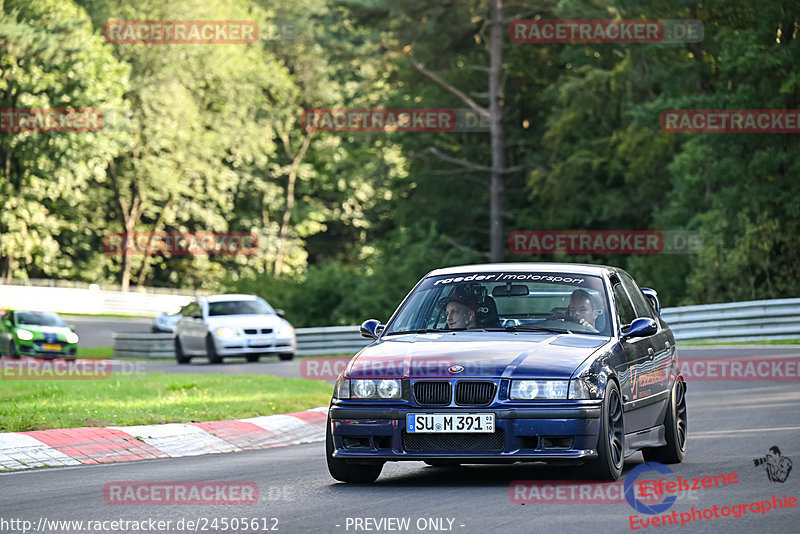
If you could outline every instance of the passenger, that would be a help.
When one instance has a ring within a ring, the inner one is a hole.
[[[568,313],[572,321],[576,322],[584,326],[596,329],[596,320],[602,311],[597,309],[590,293],[583,289],[577,289],[571,295]]]

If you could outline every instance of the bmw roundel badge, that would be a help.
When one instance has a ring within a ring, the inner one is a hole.
[[[463,371],[464,367],[460,365],[453,365],[448,368],[448,370],[452,373],[459,373]]]

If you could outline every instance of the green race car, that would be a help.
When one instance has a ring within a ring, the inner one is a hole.
[[[12,357],[29,356],[47,358],[61,358],[75,359],[79,337],[56,313],[47,312],[8,310],[2,317],[0,324],[0,355],[7,355]]]

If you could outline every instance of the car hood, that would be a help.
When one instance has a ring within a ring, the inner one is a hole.
[[[209,326],[214,328],[227,326],[232,327],[244,328],[253,327],[259,328],[266,327],[277,328],[285,322],[277,315],[227,315],[225,316],[212,316],[207,318],[206,322]]]
[[[353,378],[373,377],[418,378],[424,377],[449,378],[483,377],[506,378],[569,378],[580,364],[597,350],[610,343],[612,339],[607,337],[572,334],[489,332],[449,332],[445,333],[416,334],[392,336],[379,340],[361,351],[349,364],[348,375]]]

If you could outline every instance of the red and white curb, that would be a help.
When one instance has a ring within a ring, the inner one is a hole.
[[[0,470],[15,470],[51,466],[68,466],[188,456],[268,448],[324,440],[328,408],[321,407],[300,412],[235,420],[181,424],[145,425],[121,427],[88,427],[71,429],[5,433],[0,433]]]

